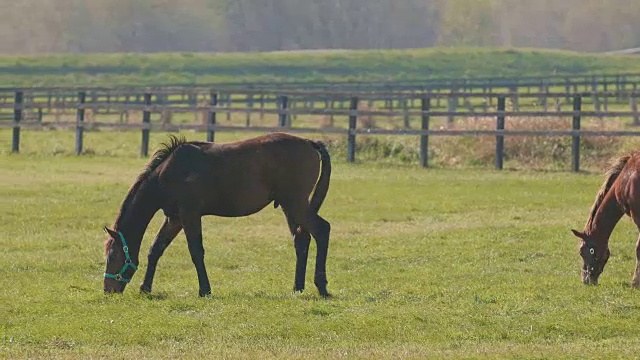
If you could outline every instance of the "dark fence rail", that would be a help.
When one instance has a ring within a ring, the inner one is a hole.
[[[0,121],[0,127],[12,127],[12,152],[20,152],[20,129],[64,128],[76,128],[76,154],[83,154],[83,135],[86,128],[105,128],[142,131],[140,155],[147,156],[149,148],[149,131],[166,131],[193,130],[206,132],[208,141],[213,141],[216,132],[235,131],[268,132],[280,131],[308,133],[339,134],[345,136],[347,143],[347,161],[352,162],[356,160],[356,138],[362,135],[385,135],[416,136],[420,137],[420,164],[429,167],[429,136],[496,136],[496,169],[503,169],[504,139],[510,136],[566,136],[572,138],[572,171],[579,171],[580,138],[586,136],[640,136],[638,131],[597,131],[581,130],[581,120],[586,117],[610,118],[620,117],[632,119],[634,124],[640,124],[637,103],[640,93],[633,91],[587,92],[572,94],[562,92],[508,93],[481,94],[472,92],[434,93],[426,92],[358,93],[314,91],[283,91],[279,93],[239,92],[225,92],[209,89],[184,93],[183,89],[165,88],[134,94],[129,88],[121,91],[88,89],[73,93],[73,89],[36,89],[19,89],[0,96],[0,114],[11,115],[9,121]],[[565,130],[505,130],[505,124],[511,117],[572,117],[572,128]],[[455,118],[496,118],[496,130],[473,130],[430,127],[433,118]],[[235,113],[247,114],[274,115],[278,120],[271,126],[251,126],[247,120],[246,126],[227,126],[219,124],[217,115]],[[341,116],[348,118],[346,127],[327,126],[323,127],[295,126],[291,119],[299,115]],[[404,129],[357,128],[358,118],[372,116],[397,117],[405,118]],[[87,120],[87,110],[96,113],[125,113],[134,111],[142,114],[142,122],[134,123]],[[154,122],[151,115],[167,113],[206,114],[206,121],[195,123]],[[482,111],[450,105],[462,99],[489,99],[496,100],[496,109],[492,111],[492,100],[485,101]],[[43,121],[43,116],[58,111],[75,114],[75,121]],[[570,112],[559,107],[554,111],[546,110],[546,101],[554,98],[557,104],[571,104]],[[525,110],[517,104],[532,101],[545,110]],[[408,118],[420,118],[420,129],[410,128]],[[599,104],[609,104],[616,105],[616,110],[600,109]],[[438,110],[440,99],[445,100],[446,110]],[[342,107],[323,106],[336,100]],[[382,109],[363,105],[379,102]],[[256,107],[256,95],[263,101]],[[36,112],[40,117],[26,117]],[[320,108],[312,102],[320,102]],[[586,104],[594,109],[588,110]]]
[[[567,92],[587,91],[601,89],[606,91],[612,89],[620,90],[631,89],[636,89],[640,83],[640,74],[634,73],[624,74],[572,75],[535,76],[511,78],[474,78],[462,79],[458,78],[425,80],[379,81],[374,82],[368,81],[351,81],[342,83],[338,82],[294,82],[262,83],[234,83],[223,84],[221,89],[234,90],[272,90],[281,91],[285,89],[309,90],[373,92],[388,91],[446,91],[460,89],[470,91],[474,90],[491,91],[491,89],[510,89],[515,90],[525,88],[536,88],[543,89],[551,87],[564,87]]]
[[[454,78],[411,79],[392,81],[359,81],[337,82],[308,81],[300,82],[232,82],[209,84],[163,84],[144,86],[145,89],[152,90],[166,88],[198,89],[211,88],[228,91],[277,91],[290,90],[325,91],[373,92],[386,91],[447,91],[453,89],[464,89],[468,90],[481,89],[513,89],[530,88],[565,87],[566,92],[592,91],[597,89],[608,90],[614,89],[619,90],[637,89],[640,79],[640,73],[620,73],[616,74],[562,74],[538,76]],[[109,89],[124,89],[123,85],[113,87],[81,87],[85,90],[94,89],[104,90]],[[0,87],[0,91],[13,91],[14,87]],[[132,86],[128,88],[140,90],[140,86]],[[212,68],[208,73],[217,70]],[[54,87],[50,89],[60,89]]]
[[[139,94],[146,91],[156,93],[170,89],[174,92],[191,93],[213,88],[218,91],[254,93],[258,94],[303,91],[312,91],[374,93],[388,92],[392,93],[401,92],[431,92],[436,93],[447,92],[478,92],[487,93],[508,91],[516,93],[538,91],[545,92],[552,88],[562,88],[566,94],[576,94],[581,92],[614,91],[636,91],[640,85],[640,73],[621,73],[614,74],[558,75],[517,77],[511,78],[456,78],[383,81],[316,82],[255,82],[203,84],[168,84],[140,86],[123,86],[67,87],[44,87],[39,90],[46,92],[59,92],[65,89],[75,92],[82,90],[88,92],[96,91],[105,92],[110,91],[123,92],[126,88],[133,94]],[[19,90],[14,87],[0,87],[0,93],[11,92]]]

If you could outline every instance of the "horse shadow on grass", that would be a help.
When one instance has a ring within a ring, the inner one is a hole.
[[[241,299],[248,300],[252,300],[259,299],[280,302],[286,300],[294,299],[310,301],[321,301],[340,300],[340,296],[332,295],[328,297],[324,297],[314,294],[297,292],[281,293],[268,293],[264,291],[255,291],[257,292],[245,293],[238,293],[217,294],[213,293],[202,298],[205,301],[210,300],[223,301],[230,300],[232,301]],[[176,298],[176,296],[171,296],[169,293],[163,292],[157,293],[140,293],[139,297],[152,301],[162,301]]]

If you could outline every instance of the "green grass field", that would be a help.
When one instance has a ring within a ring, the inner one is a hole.
[[[598,287],[584,287],[579,280],[580,261],[570,228],[582,228],[602,176],[598,173],[574,174],[563,172],[504,171],[461,169],[421,169],[414,165],[346,164],[336,156],[330,191],[321,213],[333,226],[328,262],[329,288],[336,297],[323,301],[311,284],[314,262],[311,256],[307,292],[292,294],[295,254],[281,211],[269,207],[254,216],[236,219],[207,217],[203,221],[207,265],[213,288],[212,298],[199,299],[196,276],[182,233],[161,259],[151,298],[137,293],[147,260],[141,255],[141,269],[123,296],[102,295],[102,273],[104,269],[102,226],[112,224],[125,193],[146,161],[136,157],[137,144],[123,146],[120,136],[95,133],[94,145],[113,151],[96,156],[54,156],[41,150],[48,145],[24,141],[32,150],[22,155],[0,154],[0,212],[3,226],[0,235],[0,358],[496,358],[636,358],[640,350],[640,293],[629,286],[633,268],[636,231],[628,219],[624,219],[611,237],[612,256]],[[142,244],[145,252],[162,219],[159,213],[154,219]],[[165,139],[163,134],[153,134],[153,145]],[[247,136],[229,133],[225,139]],[[6,132],[0,146],[8,146]]]
[[[499,77],[563,75],[594,73],[601,74],[640,72],[640,64],[635,57],[588,54],[565,51],[537,49],[481,48],[432,48],[428,49],[388,50],[344,50],[250,53],[188,53],[51,55],[29,56],[0,56],[0,82],[5,86],[30,86],[45,85],[49,86],[74,85],[80,86],[229,83],[248,82],[302,82],[325,81],[369,81],[424,80],[448,78]]]

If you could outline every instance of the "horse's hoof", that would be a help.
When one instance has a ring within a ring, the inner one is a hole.
[[[199,294],[200,297],[205,297],[210,298],[212,295],[211,290],[207,290],[209,291],[200,291]]]
[[[319,287],[318,289],[319,293],[323,298],[328,299],[332,297],[332,295],[327,291],[326,287]]]
[[[140,287],[140,292],[144,294],[150,294],[152,290],[151,289],[150,287],[147,287],[143,285],[141,286]]]

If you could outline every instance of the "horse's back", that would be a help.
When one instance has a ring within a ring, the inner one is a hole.
[[[226,154],[230,156],[236,156],[240,154],[264,152],[274,155],[284,156],[290,158],[296,158],[296,155],[309,155],[311,152],[304,153],[304,149],[313,150],[310,140],[305,139],[300,137],[285,133],[272,133],[244,140],[233,142],[217,144],[201,142],[197,144],[208,151]],[[303,153],[299,154],[294,151],[303,151]]]
[[[212,145],[203,149],[210,155],[212,165],[219,171],[251,173],[255,176],[282,177],[292,178],[301,173],[315,173],[314,180],[318,177],[319,165],[319,156],[309,140],[285,133],[274,133],[236,142]]]
[[[243,216],[256,212],[275,200],[281,203],[293,198],[308,197],[312,191],[318,178],[320,167],[319,155],[309,140],[283,133],[274,133],[242,141],[219,144],[204,142],[189,142],[175,151],[174,155],[165,166],[163,178],[172,183],[168,186],[177,198],[187,198],[205,208],[204,212],[215,215],[230,216]]]

